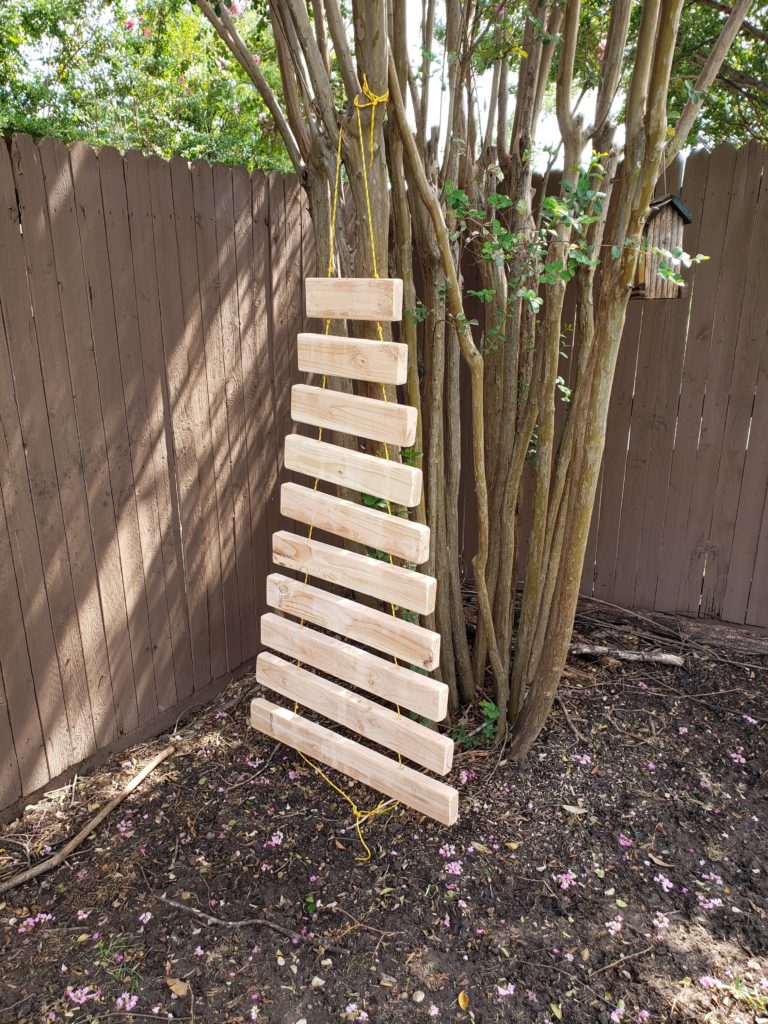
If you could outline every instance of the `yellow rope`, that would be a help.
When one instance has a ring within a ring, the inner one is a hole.
[[[318,766],[301,751],[297,751],[302,759],[335,791],[348,803],[353,815],[358,838],[365,852],[363,856],[355,857],[356,861],[363,863],[371,860],[372,853],[362,833],[361,818],[371,817],[393,810],[396,804],[385,805],[385,801],[380,801],[378,805],[368,812],[360,810],[353,799]],[[367,172],[363,147],[360,109],[372,107],[370,142],[370,158],[373,162],[375,111],[378,104],[388,99],[388,92],[380,97],[371,92],[364,75],[364,92],[370,102],[360,104],[359,97],[355,99],[359,131],[369,229],[374,275],[378,279],[377,264],[372,225],[372,216]],[[331,220],[327,277],[333,277],[333,258],[340,186],[341,152],[343,127],[340,126],[337,144],[335,176]],[[325,335],[330,333],[331,319],[325,321]],[[379,339],[383,341],[382,324],[377,323]],[[312,539],[314,526],[309,526],[308,539]],[[318,490],[319,477],[314,480],[313,490]],[[299,712],[299,702],[294,702],[294,714]],[[322,440],[323,427],[318,429],[318,440]],[[327,378],[324,374],[321,388],[326,388]],[[385,444],[385,456],[389,460],[389,446]],[[309,572],[304,575],[304,586],[308,584]],[[391,607],[393,618],[397,618],[394,603]],[[402,757],[398,751],[398,762],[402,768]],[[392,514],[390,504],[387,500],[387,513]],[[386,388],[382,384],[382,391],[386,402]],[[396,709],[399,718],[401,713],[399,704]],[[297,659],[297,667],[301,668],[301,661]],[[305,624],[303,617],[300,622],[302,628]],[[390,553],[389,558],[390,564],[394,564]]]
[[[360,130],[360,134],[361,152],[362,152],[362,136],[360,116],[360,109],[372,108],[370,128],[369,145],[370,165],[373,166],[376,107],[381,103],[386,103],[389,98],[389,90],[382,94],[376,94],[372,92],[369,86],[365,73],[363,76],[363,92],[368,102],[362,102],[359,96],[354,98],[354,104],[357,111],[358,126]],[[365,163],[363,154],[363,164]]]

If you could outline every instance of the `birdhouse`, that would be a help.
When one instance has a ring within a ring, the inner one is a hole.
[[[650,201],[650,213],[644,229],[645,243],[638,260],[631,297],[650,299],[678,298],[682,292],[678,282],[659,273],[659,269],[669,265],[669,261],[656,253],[656,249],[671,252],[682,249],[684,227],[692,222],[693,215],[678,195],[672,194]]]

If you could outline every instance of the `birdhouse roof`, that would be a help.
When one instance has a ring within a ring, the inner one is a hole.
[[[679,196],[673,194],[669,194],[665,196],[655,199],[650,202],[651,211],[648,220],[650,221],[660,210],[669,205],[671,205],[681,217],[686,224],[692,223],[693,219],[693,215],[689,209]]]

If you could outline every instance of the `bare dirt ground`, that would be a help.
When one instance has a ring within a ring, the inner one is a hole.
[[[259,690],[250,677],[236,682],[212,705],[183,719],[174,738],[178,748],[60,869],[0,897],[0,1022],[155,1020],[326,1024],[333,1021],[622,1022],[751,1022],[768,1020],[768,879],[766,794],[768,698],[765,645],[750,647],[735,633],[713,640],[676,619],[657,623],[590,610],[580,614],[577,633],[582,640],[641,650],[654,646],[686,655],[686,668],[573,658],[560,695],[571,722],[558,707],[527,764],[508,762],[503,748],[478,748],[479,709],[458,726],[464,741],[450,779],[461,791],[461,817],[454,829],[441,828],[398,806],[363,825],[374,857],[363,864],[348,806],[296,756],[248,729],[248,699]],[[132,750],[32,807],[0,835],[0,881],[60,847],[168,741],[164,738]],[[376,794],[350,786],[361,806],[376,804]]]

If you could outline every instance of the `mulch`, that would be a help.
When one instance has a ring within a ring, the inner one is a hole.
[[[61,868],[0,898],[0,1022],[153,1020],[287,1024],[353,1021],[604,1022],[768,1022],[767,825],[768,651],[742,632],[716,639],[686,630],[684,620],[651,621],[592,606],[579,614],[578,639],[637,649],[654,646],[686,654],[686,668],[573,658],[560,691],[570,724],[559,707],[526,764],[512,763],[502,747],[479,748],[481,709],[473,707],[458,726],[464,739],[449,780],[460,789],[460,820],[448,830],[398,806],[362,826],[374,855],[368,864],[356,860],[361,851],[347,804],[293,753],[248,728],[248,701],[259,689],[251,677],[234,682],[214,703],[184,720],[173,738],[178,748]],[[37,803],[0,835],[0,881],[60,847],[169,740],[164,737],[128,752]],[[374,806],[379,797],[354,784],[348,788],[361,806]]]

